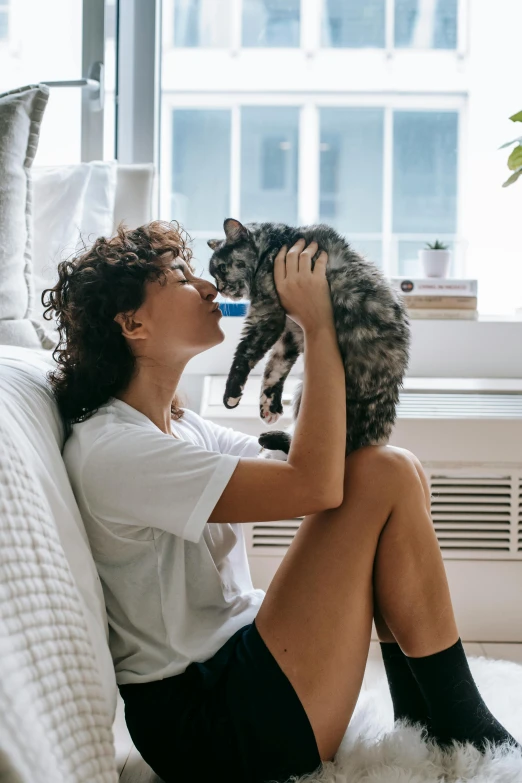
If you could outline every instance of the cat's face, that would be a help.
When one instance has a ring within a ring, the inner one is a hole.
[[[248,299],[249,297],[251,284],[258,260],[258,252],[246,227],[236,220],[228,219],[224,223],[226,239],[209,239],[207,243],[214,251],[209,261],[209,272],[213,277],[219,293],[228,298],[235,300]]]

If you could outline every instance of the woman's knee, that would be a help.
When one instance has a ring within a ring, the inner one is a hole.
[[[416,457],[408,450],[387,445],[363,446],[351,453],[345,458],[345,487],[354,481],[362,482],[370,489],[382,488],[386,486],[393,487],[402,486],[418,476],[417,460],[422,472],[422,467]]]
[[[428,479],[421,462],[415,454],[407,449],[400,447],[387,445],[386,448],[401,452],[412,462],[422,483],[426,501],[428,512],[431,512],[431,492]]]

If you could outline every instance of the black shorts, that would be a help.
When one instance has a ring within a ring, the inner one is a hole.
[[[269,781],[282,782],[317,770],[322,764],[314,734],[308,717],[295,690],[260,636],[254,621],[242,627],[207,661],[191,663],[182,674],[156,681],[118,686],[125,705],[125,719],[132,741],[142,757],[165,783],[186,780],[192,783],[265,783]]]

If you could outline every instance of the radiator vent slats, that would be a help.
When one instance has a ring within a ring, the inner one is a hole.
[[[479,419],[517,418],[522,417],[522,394],[498,393],[431,393],[407,392],[403,391],[400,395],[397,411],[397,418],[466,418]]]
[[[464,550],[480,552],[495,551],[509,552],[511,545],[512,513],[512,477],[508,475],[486,476],[457,476],[432,474],[430,483],[431,493],[431,510],[435,529],[441,550]]]
[[[522,554],[522,477],[520,477],[518,481],[518,514],[517,537],[517,545],[518,543],[517,551]]]
[[[431,514],[440,548],[450,556],[483,559],[488,557],[499,558],[522,559],[522,471],[484,474],[449,469],[444,472],[427,471],[431,492]],[[303,517],[274,522],[253,524],[251,544],[254,552],[283,555],[293,540]]]

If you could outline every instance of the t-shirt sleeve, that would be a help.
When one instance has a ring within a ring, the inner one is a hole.
[[[193,542],[198,543],[208,519],[237,465],[240,456],[219,453],[153,430],[130,426],[100,437],[95,441],[85,461],[80,479],[85,499],[93,515],[111,522],[159,528]]]
[[[249,435],[233,429],[219,425],[209,420],[204,419],[205,425],[211,429],[218,443],[221,454],[229,454],[246,458],[256,458],[260,453],[262,448],[258,441],[257,436]]]

